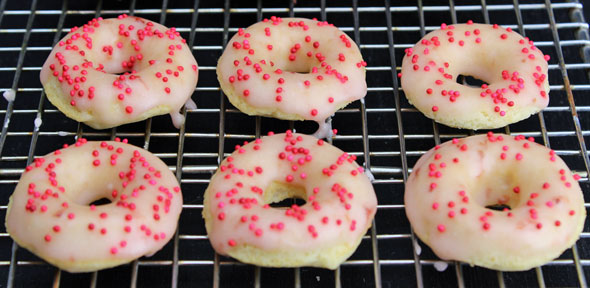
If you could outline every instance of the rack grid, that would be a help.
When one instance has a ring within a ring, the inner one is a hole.
[[[185,202],[177,234],[164,249],[152,257],[142,258],[127,265],[92,273],[72,274],[60,271],[13,243],[4,227],[0,227],[0,286],[107,287],[164,287],[168,286],[259,287],[293,286],[298,287],[399,287],[417,286],[538,287],[587,286],[586,278],[590,276],[590,228],[586,222],[580,241],[556,260],[530,271],[505,273],[437,259],[431,250],[414,236],[405,215],[403,202],[404,182],[418,158],[433,146],[452,138],[487,132],[454,129],[432,122],[407,103],[397,77],[404,49],[410,47],[426,33],[445,23],[480,22],[501,24],[531,38],[544,53],[549,55],[550,106],[542,112],[518,123],[494,131],[534,137],[536,141],[554,149],[581,178],[580,182],[586,199],[590,199],[588,140],[590,136],[590,40],[588,26],[582,15],[582,4],[576,1],[527,0],[477,1],[365,1],[352,0],[340,1],[266,1],[132,0],[110,1],[14,1],[0,0],[0,93],[11,89],[17,92],[15,102],[0,101],[0,115],[4,120],[0,136],[0,219],[5,216],[8,200],[25,166],[34,159],[80,137],[96,140],[128,138],[131,143],[149,150],[166,162],[181,182]],[[378,211],[372,227],[353,256],[335,271],[313,268],[280,269],[255,267],[215,254],[209,244],[201,215],[204,191],[219,162],[230,153],[235,145],[274,131],[292,129],[309,134],[316,128],[314,124],[246,116],[231,106],[219,88],[215,73],[216,62],[228,40],[237,30],[272,15],[316,18],[333,23],[356,40],[367,63],[368,95],[338,112],[330,120],[339,133],[329,140],[338,147],[354,155],[376,177],[373,182],[379,201]],[[96,17],[112,17],[123,13],[143,17],[177,29],[187,41],[199,64],[200,79],[193,95],[199,109],[182,109],[188,121],[180,130],[175,130],[167,117],[163,116],[107,130],[94,130],[67,118],[47,101],[38,78],[40,67],[56,42],[72,28]]]

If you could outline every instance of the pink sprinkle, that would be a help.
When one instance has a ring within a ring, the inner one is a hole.
[[[437,227],[438,231],[442,233],[443,232],[445,232],[446,228],[443,224],[439,224]]]

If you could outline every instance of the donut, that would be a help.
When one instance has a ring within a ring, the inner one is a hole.
[[[549,56],[542,53],[529,38],[524,38],[510,28],[503,28],[497,25],[476,24],[470,21],[466,24],[450,25],[442,24],[441,29],[428,33],[412,48],[406,49],[402,64],[401,83],[408,101],[427,117],[451,127],[471,129],[494,129],[525,119],[547,107],[548,103],[549,82],[547,76]],[[479,87],[459,84],[456,79],[461,75],[471,76],[486,82]]]
[[[116,266],[143,256],[150,256],[162,248],[174,235],[182,206],[182,194],[175,176],[161,160],[147,151],[120,141],[91,141],[81,138],[75,144],[35,159],[31,165],[27,166],[9,201],[5,224],[7,231],[16,243],[63,270],[70,272],[88,272]],[[108,204],[94,206],[93,202],[105,198],[109,200]]]
[[[534,142],[534,138],[488,133],[447,142],[430,150],[420,158],[414,167],[405,187],[405,212],[417,236],[431,248],[438,257],[445,260],[456,260],[492,269],[507,271],[519,271],[542,265],[557,257],[576,242],[582,231],[586,214],[582,192],[578,183],[579,176],[572,173],[554,151]]]
[[[365,79],[365,63],[357,45],[345,34],[331,24],[303,18],[282,18],[273,16],[239,31],[232,37],[217,64],[217,75],[221,88],[234,106],[244,113],[288,120],[312,120],[318,123],[322,132],[327,132],[325,120],[341,108],[356,100],[364,97],[368,91]]]
[[[209,239],[215,251],[222,255],[228,255],[243,262],[268,267],[288,267],[311,266],[335,269],[353,253],[371,224],[376,210],[377,201],[372,185],[360,166],[356,164],[354,155],[350,155],[331,145],[314,137],[288,131],[284,133],[268,136],[237,147],[233,153],[222,162],[205,192],[203,214]],[[269,205],[290,198],[304,199],[306,204],[280,208]]]
[[[156,115],[170,113],[175,126],[181,126],[185,118],[178,111],[187,102],[194,106],[190,98],[195,88],[198,77],[198,66],[186,42],[174,28],[169,28],[142,18],[123,15],[116,18],[108,19],[96,18],[81,27],[74,27],[53,49],[41,70],[40,78],[49,101],[67,116],[96,129],[105,129],[128,123],[140,121]]]

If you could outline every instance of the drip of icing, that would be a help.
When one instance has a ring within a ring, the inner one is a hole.
[[[185,121],[185,117],[181,114],[177,112],[171,112],[170,115],[174,126],[178,129],[183,125]]]
[[[421,246],[416,242],[418,241],[414,241],[415,250],[416,254],[417,255],[419,256],[421,254],[422,250]]]
[[[38,117],[36,119],[35,117],[34,124],[35,128],[39,128],[42,124],[42,119]]]
[[[192,99],[193,98],[188,98],[188,99],[185,104],[186,109],[191,110],[197,109],[197,105],[196,104]]]
[[[369,179],[371,182],[375,181],[375,178],[371,171],[368,169],[364,169],[364,171],[366,175]],[[363,166],[365,166],[364,164]]]
[[[325,121],[319,122],[317,122],[319,126],[318,130],[313,134],[313,136],[319,139],[330,138],[333,136],[332,126],[331,122],[331,118],[330,118]]]
[[[68,136],[68,132],[64,131],[59,131],[57,132],[58,136],[63,136],[61,137]]]
[[[434,268],[439,272],[441,272],[445,271],[448,267],[448,263],[440,261],[436,261],[434,264]]]
[[[9,102],[14,101],[15,99],[16,94],[15,90],[11,89],[10,90],[6,90],[3,94],[3,97]]]

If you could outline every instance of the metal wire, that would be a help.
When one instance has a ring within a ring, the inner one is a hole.
[[[351,7],[333,6],[341,4],[320,0],[309,7],[302,7],[290,0],[284,2],[282,7],[264,7],[262,0],[258,0],[254,6],[232,7],[233,2],[225,0],[217,6],[207,3],[207,7],[200,7],[199,0],[192,1],[192,7],[168,7],[168,1],[164,0],[159,7],[137,9],[135,0],[129,2],[129,9],[101,9],[111,4],[99,1],[95,9],[71,10],[69,1],[63,1],[61,9],[38,10],[36,0],[27,9],[15,10],[4,0],[0,3],[0,57],[18,52],[15,64],[0,68],[0,73],[9,73],[13,83],[8,87],[0,87],[0,93],[13,88],[18,94],[38,95],[40,104],[35,108],[10,102],[0,106],[0,113],[4,118],[0,141],[0,195],[5,199],[0,206],[0,211],[6,211],[6,200],[24,167],[38,156],[38,139],[70,139],[76,137],[111,139],[118,137],[143,139],[143,148],[156,147],[158,157],[176,162],[171,168],[183,186],[206,185],[208,177],[227,154],[224,145],[238,141],[249,141],[263,135],[263,118],[253,117],[254,133],[227,133],[235,122],[231,119],[240,112],[229,105],[219,87],[208,82],[195,88],[197,97],[214,97],[217,105],[181,111],[188,121],[206,116],[219,117],[217,132],[199,128],[161,131],[152,127],[155,120],[147,120],[142,130],[114,129],[107,131],[92,131],[79,124],[74,131],[46,130],[29,123],[14,123],[25,116],[48,121],[62,114],[47,104],[40,85],[19,81],[27,73],[37,73],[42,63],[27,63],[28,54],[51,51],[51,46],[30,46],[30,39],[42,35],[54,35],[53,46],[69,28],[63,25],[69,16],[99,16],[110,17],[123,13],[154,17],[165,25],[166,19],[189,15],[191,21],[176,31],[189,34],[188,43],[195,55],[206,52],[220,53],[236,29],[251,24],[240,20],[239,27],[235,22],[245,15],[254,15],[257,21],[269,15],[279,14],[292,16],[318,14],[323,21],[344,15],[352,15],[346,25],[338,26],[357,42],[365,55],[383,55],[368,61],[367,76],[389,74],[392,82],[372,81],[367,98],[355,106],[338,111],[333,118],[356,117],[361,120],[354,133],[336,135],[331,140],[338,146],[357,147],[347,152],[363,159],[365,168],[377,177],[373,185],[386,188],[393,194],[403,192],[390,187],[403,185],[411,171],[410,163],[426,151],[410,146],[418,142],[440,143],[449,139],[473,134],[473,131],[450,130],[433,122],[420,130],[408,129],[419,112],[404,103],[398,77],[400,52],[413,45],[416,39],[406,35],[422,36],[438,27],[427,20],[430,15],[448,15],[452,23],[465,21],[464,14],[481,13],[485,23],[495,22],[497,12],[512,12],[517,21],[506,25],[525,35],[529,33],[544,33],[551,36],[535,43],[541,49],[554,49],[556,53],[549,66],[550,71],[560,73],[562,81],[552,81],[551,93],[563,93],[567,100],[551,106],[538,115],[538,124],[517,133],[542,139],[542,143],[555,149],[559,156],[582,160],[573,170],[586,182],[590,173],[590,159],[585,140],[590,134],[587,114],[590,110],[590,103],[579,95],[590,94],[590,82],[587,78],[571,83],[570,75],[580,71],[590,71],[590,64],[585,59],[564,57],[564,48],[590,48],[590,39],[564,36],[562,32],[576,29],[588,32],[588,24],[582,19],[563,20],[563,15],[571,10],[581,10],[582,4],[575,2],[552,3],[548,0],[540,3],[521,4],[516,0],[511,4],[489,4],[484,0],[478,5],[462,5],[451,0],[446,4],[426,5],[420,0],[414,5],[401,5],[385,0],[382,6],[367,6],[363,1],[353,0]],[[405,225],[407,232],[395,232],[378,216],[363,241],[371,245],[365,256],[346,261],[328,280],[336,287],[362,285],[351,281],[357,273],[376,287],[389,286],[428,286],[434,264],[440,261],[419,253],[420,243],[405,221],[397,224]],[[163,260],[139,259],[131,264],[129,286],[135,287],[151,276],[141,267],[162,267],[170,270],[170,287],[192,285],[183,281],[182,267],[211,267],[210,283],[213,287],[228,286],[221,268],[242,269],[245,265],[212,253],[210,258],[187,259],[180,251],[182,242],[207,241],[207,235],[182,234],[177,232],[173,238],[171,257]],[[23,276],[19,269],[47,266],[42,261],[23,259],[15,244],[0,246],[8,257],[0,260],[0,267],[8,267],[6,287],[14,287]],[[575,244],[570,258],[560,258],[547,264],[551,269],[574,268],[577,286],[586,287],[585,267],[590,266],[590,259]],[[462,263],[453,262],[451,276],[458,287],[465,287],[473,270]],[[292,280],[295,287],[309,286],[317,270],[293,269]],[[556,282],[555,274],[543,267],[534,270],[538,287],[544,287]],[[413,250],[410,257],[400,257],[390,253],[392,241],[408,241]],[[265,287],[268,282],[267,270],[254,267],[250,283],[255,287]],[[413,282],[395,282],[404,276],[381,272],[391,268],[411,267]],[[203,151],[184,145],[193,139],[211,140],[217,143],[214,149]],[[40,28],[34,25],[37,17],[59,15],[56,27]],[[403,203],[387,201],[378,206],[378,214],[404,210]],[[570,113],[573,125],[551,126],[548,119],[566,113]],[[545,12],[549,23],[528,23],[523,13]],[[222,26],[197,25],[201,17],[220,16]],[[69,275],[56,270],[48,282],[58,288]],[[368,98],[383,93],[390,95],[391,105],[377,105]],[[396,22],[396,15],[417,15],[417,26]],[[100,286],[103,272],[89,274],[86,280],[90,287]],[[18,46],[3,45],[1,38],[22,35],[22,43]],[[499,271],[492,279],[500,288],[508,285],[509,277]],[[22,27],[4,25],[8,17],[27,17]],[[178,139],[178,145],[169,149],[161,149],[156,142],[166,139]],[[27,153],[13,153],[13,146],[26,145],[23,137],[31,137]],[[199,73],[215,75],[215,65],[200,65]],[[382,17],[382,25],[364,25],[366,18]],[[201,211],[203,203],[185,203],[184,209]],[[200,42],[199,34],[218,38],[220,43]],[[375,125],[387,125],[398,128],[375,134]],[[387,41],[372,41],[371,32],[386,35]],[[390,114],[396,123],[382,123],[375,120]],[[575,146],[562,144],[562,139],[575,139]],[[585,230],[580,241],[588,242],[590,233]],[[289,128],[306,127],[290,121]],[[394,159],[394,164],[383,164],[385,159]],[[0,233],[0,239],[8,239],[8,233]],[[515,128],[507,127],[503,130],[509,134]],[[442,282],[438,285],[456,285]]]

